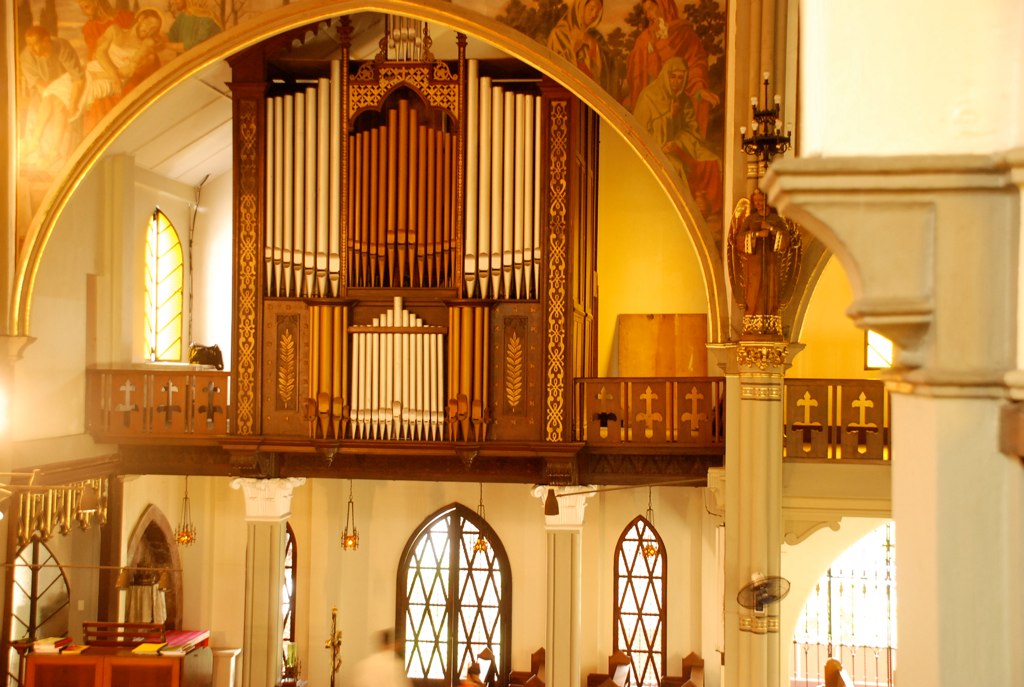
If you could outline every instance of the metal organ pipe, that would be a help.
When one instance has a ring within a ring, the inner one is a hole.
[[[351,397],[355,400],[349,413],[353,426],[353,439],[443,440],[441,408],[446,391],[446,384],[442,353],[444,332],[443,328],[424,324],[423,320],[404,308],[402,297],[394,297],[393,308],[372,319],[370,326],[348,326],[352,338],[353,362]]]
[[[541,160],[540,98],[532,94],[516,92],[495,84],[490,77],[478,77],[479,66],[470,61],[466,134],[466,213],[463,271],[466,297],[517,299],[536,298],[540,255],[539,241]]]

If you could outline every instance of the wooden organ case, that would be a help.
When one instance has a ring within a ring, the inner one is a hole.
[[[595,374],[597,116],[565,89],[544,79],[505,79],[508,69],[466,58],[467,38],[459,33],[453,62],[433,59],[428,32],[417,22],[389,16],[378,56],[360,64],[349,59],[354,25],[345,18],[271,39],[232,58],[235,176],[235,381],[232,392],[236,438],[272,442],[282,454],[312,446],[335,452],[375,450],[400,455],[409,449],[452,454],[469,444],[498,456],[504,446],[526,454],[571,441],[573,379]],[[289,71],[288,51],[315,32],[334,32],[341,56]],[[572,460],[548,462],[541,476],[553,483],[572,481]],[[394,26],[405,26],[406,44],[395,38]]]

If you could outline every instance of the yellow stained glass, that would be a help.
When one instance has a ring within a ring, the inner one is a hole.
[[[180,362],[182,358],[183,277],[184,269],[181,242],[174,227],[165,215],[158,208],[153,214],[147,227],[145,255],[145,359],[152,361]]]

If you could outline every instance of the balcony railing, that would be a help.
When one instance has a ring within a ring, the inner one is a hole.
[[[871,380],[787,379],[785,383],[785,456],[787,460],[803,460],[890,461],[890,397],[882,382]]]
[[[193,438],[227,436],[228,430],[229,373],[169,366],[165,368],[152,367],[135,369],[97,369],[88,371],[88,430],[96,436],[111,439],[171,438]]]
[[[634,446],[672,444],[682,446],[714,448],[715,452],[721,452],[724,441],[724,378],[598,378],[576,380],[575,438],[593,447]]]
[[[724,378],[586,378],[575,382],[574,439],[594,448],[641,450],[645,448],[690,453],[722,454],[724,450],[725,382]],[[114,440],[151,439],[211,439],[228,435],[230,373],[179,367],[158,368],[100,369],[88,371],[88,430],[100,438]],[[890,422],[889,395],[880,380],[786,379],[784,396],[785,456],[787,460],[889,461],[890,457]]]

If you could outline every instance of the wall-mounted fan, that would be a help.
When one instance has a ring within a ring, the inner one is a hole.
[[[778,576],[766,576],[756,573],[751,576],[751,582],[740,589],[737,595],[737,603],[745,608],[752,609],[761,614],[767,605],[780,600],[786,596],[790,589],[790,582],[785,578]]]

